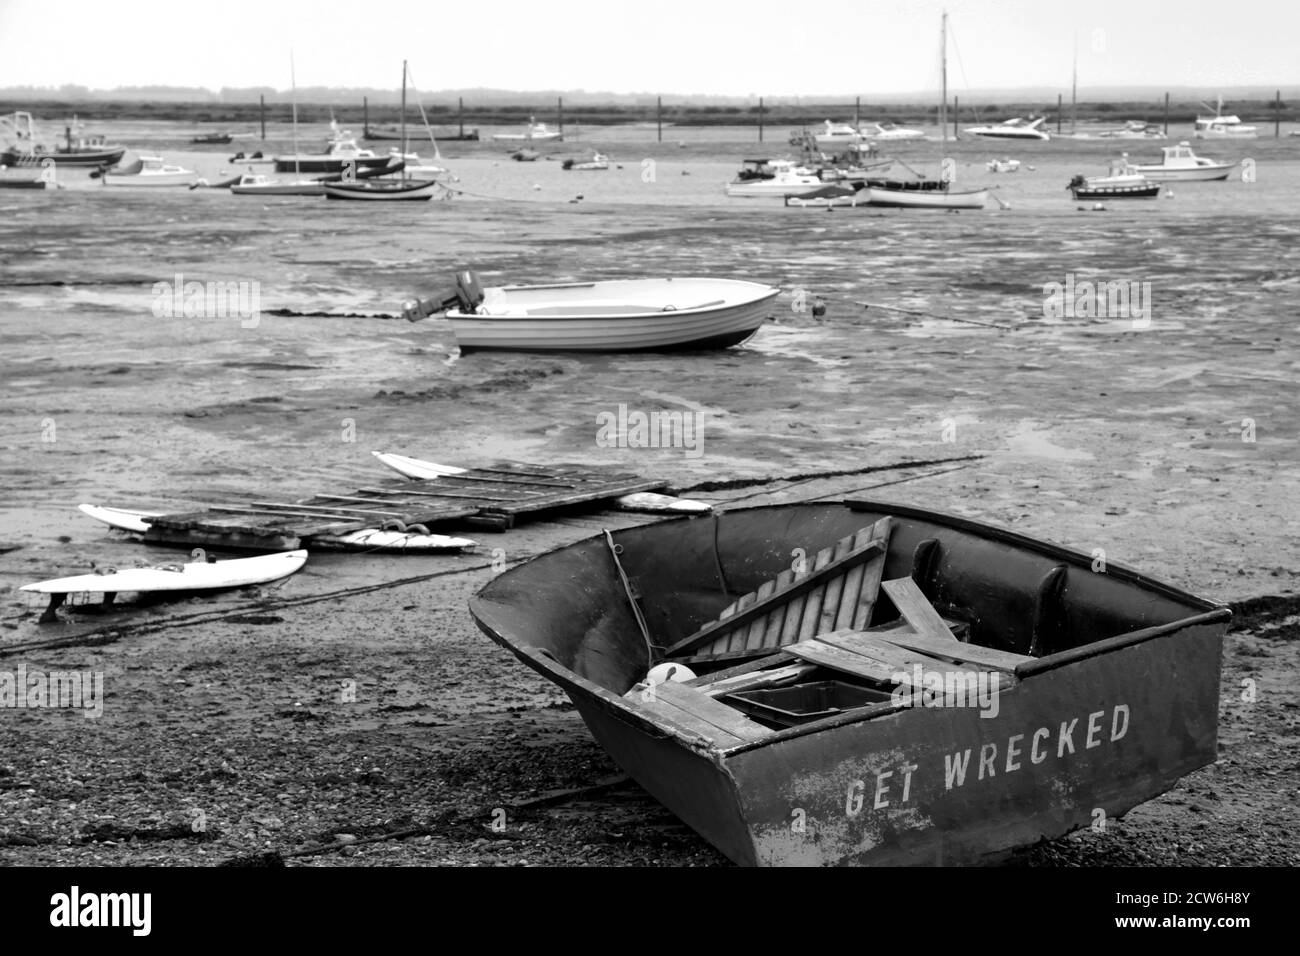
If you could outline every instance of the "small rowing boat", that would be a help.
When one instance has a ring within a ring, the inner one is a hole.
[[[747,865],[966,864],[999,861],[1014,849],[1122,815],[1216,758],[1220,663],[1229,610],[1112,563],[971,520],[893,504],[845,501],[740,509],[606,533],[540,556],[494,577],[469,603],[482,631],[568,695],[597,741],[646,790],[734,862]]]
[[[479,350],[617,352],[723,348],[744,342],[767,320],[779,288],[733,279],[699,278],[636,279],[483,289],[475,272],[457,272],[455,288],[433,298],[409,300],[403,312],[411,321],[444,311],[462,353]]]

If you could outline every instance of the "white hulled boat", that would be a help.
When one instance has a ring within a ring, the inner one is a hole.
[[[1162,148],[1163,158],[1160,164],[1139,165],[1134,167],[1152,181],[1204,181],[1225,180],[1237,166],[1238,162],[1226,163],[1218,163],[1208,158],[1197,156],[1186,140],[1176,145]]]
[[[302,179],[281,181],[265,175],[247,173],[241,176],[238,182],[230,186],[230,193],[238,195],[297,195],[320,196],[325,194],[324,184],[315,180]]]
[[[825,131],[814,134],[814,141],[818,149],[838,151],[855,145],[862,141],[862,136],[857,129],[848,124],[837,124],[828,119],[825,122]]]
[[[918,141],[927,139],[925,133],[921,130],[899,127],[891,122],[866,124],[861,129],[861,134],[866,140],[880,142]]]
[[[1244,125],[1236,115],[1224,115],[1222,111],[1223,100],[1220,95],[1213,116],[1198,116],[1195,121],[1195,138],[1219,139],[1248,139],[1257,137],[1257,128],[1250,125]],[[1201,104],[1208,110],[1207,104]]]
[[[274,158],[274,171],[278,173],[292,172],[299,173],[342,173],[349,163],[354,170],[386,166],[390,160],[389,155],[376,153],[369,149],[360,147],[355,137],[350,131],[341,129],[335,120],[331,120],[331,137],[322,153],[280,155]]]
[[[481,350],[616,352],[719,348],[735,345],[749,338],[769,317],[778,288],[741,280],[706,278],[655,278],[483,289],[474,272],[458,272],[455,293],[445,300],[419,300],[406,304],[406,316],[413,319],[444,310],[462,352]]]
[[[737,179],[724,185],[727,196],[748,198],[763,197],[782,198],[786,195],[804,192],[821,186],[824,182],[819,176],[789,160],[745,160]]]
[[[527,129],[522,133],[506,133],[494,134],[492,138],[496,141],[515,142],[523,141],[532,142],[561,141],[563,137],[562,132],[550,130],[545,123],[536,122],[535,117],[530,117]]]
[[[179,165],[167,163],[162,156],[140,154],[140,167],[132,173],[124,173],[111,170],[105,171],[101,177],[103,185],[120,186],[156,187],[173,186],[189,186],[196,182],[198,176],[197,172]]]
[[[1040,127],[1045,121],[1045,117],[1029,120],[1016,117],[997,124],[981,126],[964,129],[966,133],[984,138],[1026,140],[1049,140],[1051,135]]]

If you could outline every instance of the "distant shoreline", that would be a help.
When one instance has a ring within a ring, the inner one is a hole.
[[[124,100],[34,100],[0,99],[0,116],[23,110],[32,113],[39,125],[58,129],[75,115],[79,121],[108,122],[116,120],[186,121],[217,126],[256,123],[260,118],[260,104]],[[552,125],[564,122],[594,126],[657,122],[659,115],[654,105],[564,105],[562,117],[556,106],[518,105],[475,106],[467,102],[462,114],[453,106],[425,103],[425,111],[432,126],[522,125],[532,117]],[[695,106],[664,103],[661,122],[673,126],[756,126],[817,127],[826,119],[843,122],[854,119],[854,102],[789,105],[753,106]],[[1067,128],[1076,114],[1080,123],[1109,123],[1117,126],[1130,119],[1164,122],[1164,101],[1117,102],[1062,103],[1058,116]],[[967,125],[1015,116],[1047,115],[1047,129],[1055,129],[1059,108],[1053,103],[1008,100],[1000,103],[959,104],[958,124]],[[886,121],[903,124],[938,124],[938,104],[863,104],[859,114],[862,122]],[[1224,108],[1247,123],[1300,122],[1300,102],[1284,100],[1279,111],[1271,100],[1239,100]],[[299,123],[325,123],[335,117],[343,125],[360,129],[367,110],[350,100],[345,106],[314,102],[297,104]],[[1206,112],[1198,101],[1170,101],[1167,121],[1185,125]],[[390,126],[400,121],[399,106],[373,102],[367,107],[371,126]],[[293,105],[285,99],[266,103],[265,117],[268,122],[289,122]],[[420,122],[418,108],[408,106],[407,123]]]

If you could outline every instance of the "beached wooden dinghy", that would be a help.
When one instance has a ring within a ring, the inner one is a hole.
[[[404,314],[413,321],[444,311],[462,353],[477,350],[619,352],[719,348],[740,344],[754,334],[772,313],[771,303],[780,289],[742,280],[707,278],[638,279],[483,289],[475,272],[458,271],[455,287],[430,299],[413,299],[404,304]]]
[[[895,505],[845,502],[785,505],[670,521],[608,534],[560,549],[497,576],[471,600],[470,611],[486,633],[569,694],[597,741],[646,789],[735,862],[743,864],[961,864],[994,861],[1018,847],[1114,817],[1172,787],[1179,777],[1215,760],[1220,659],[1228,610],[1112,564],[1094,570],[1092,557],[963,519]],[[652,665],[682,667],[667,682],[645,681]]]

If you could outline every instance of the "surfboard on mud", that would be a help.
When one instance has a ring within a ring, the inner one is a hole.
[[[272,582],[293,574],[305,564],[309,553],[305,549],[265,555],[217,561],[200,561],[121,569],[106,568],[90,573],[48,580],[22,586],[19,590],[51,595],[50,604],[40,619],[43,624],[56,619],[55,612],[71,593],[104,593],[106,603],[111,603],[119,593],[184,592],[229,589]]]

